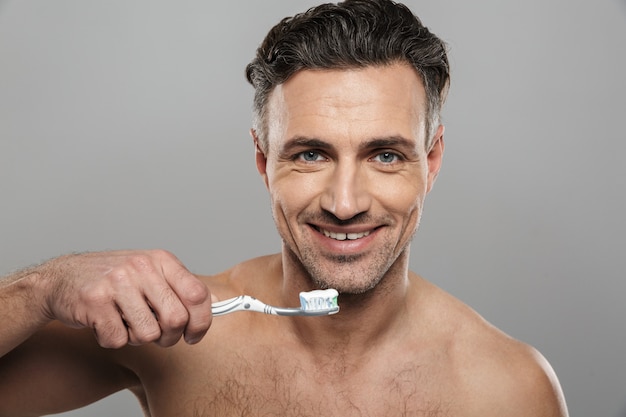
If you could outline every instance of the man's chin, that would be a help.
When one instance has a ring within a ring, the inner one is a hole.
[[[356,277],[353,273],[343,277],[342,274],[324,274],[320,276],[316,274],[312,276],[313,281],[317,288],[327,289],[328,288],[334,288],[341,294],[360,295],[368,292],[375,288],[380,281],[380,278],[361,275]]]

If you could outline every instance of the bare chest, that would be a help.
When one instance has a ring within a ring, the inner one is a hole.
[[[194,360],[192,364],[177,360],[163,367],[158,377],[147,382],[146,387],[152,417],[175,416],[203,417],[208,416],[266,416],[297,417],[329,415],[356,416],[445,416],[453,414],[453,385],[447,381],[440,363],[420,363],[410,358],[371,358],[350,365],[340,359],[316,364],[285,352],[267,351],[250,352],[223,352],[217,360]]]

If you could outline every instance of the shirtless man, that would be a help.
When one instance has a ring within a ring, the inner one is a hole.
[[[194,276],[172,255],[163,251],[93,253],[64,256],[5,278],[0,286],[0,416],[29,416],[60,412],[82,406],[127,388],[137,395],[147,415],[155,417],[188,416],[394,416],[557,417],[568,415],[559,383],[548,363],[536,350],[496,330],[464,304],[408,270],[410,241],[417,229],[425,197],[435,182],[444,150],[444,129],[438,118],[448,84],[448,65],[444,45],[404,7],[385,0],[351,0],[339,5],[324,5],[282,22],[271,30],[246,72],[256,90],[253,134],[257,168],[269,191],[274,219],[283,242],[281,253],[244,262],[216,276]],[[299,291],[335,287],[339,292],[340,313],[322,317],[282,317],[243,312],[212,318],[211,302],[246,293],[273,305],[296,306]]]

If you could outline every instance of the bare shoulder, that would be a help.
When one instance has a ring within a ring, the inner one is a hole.
[[[442,330],[442,336],[448,340],[457,369],[456,377],[462,389],[468,415],[484,416],[500,416],[566,417],[568,415],[563,394],[557,377],[551,366],[541,353],[531,346],[513,338],[493,326],[471,308],[459,300],[431,284],[424,283],[433,303],[432,313],[446,311],[444,318],[440,320],[439,326]]]
[[[472,408],[477,416],[527,416],[564,417],[568,415],[562,391],[555,373],[546,359],[534,348],[526,344],[503,335],[494,337],[485,343],[466,348],[466,355],[477,359],[468,365],[467,386],[471,387]],[[482,348],[482,352],[477,352],[476,347]]]
[[[245,293],[249,295],[262,296],[263,292],[276,287],[270,285],[272,280],[276,280],[282,278],[282,268],[281,259],[279,254],[273,254],[255,258],[244,261],[226,270],[211,276],[198,276],[220,300],[231,297],[240,295]]]

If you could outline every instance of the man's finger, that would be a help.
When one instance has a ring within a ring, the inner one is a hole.
[[[126,325],[128,334],[128,344],[133,345],[140,345],[156,341],[161,337],[162,331],[156,317],[146,301],[141,298],[135,298],[135,300],[141,300],[133,303],[121,303],[119,306],[120,310],[120,314]]]
[[[184,332],[185,341],[190,344],[197,343],[206,333],[210,327],[212,318],[211,307],[211,297],[210,292],[205,284],[181,265],[178,268],[165,276],[170,277],[170,285],[188,312],[188,320]]]

